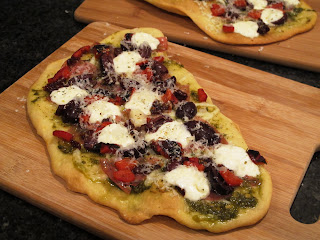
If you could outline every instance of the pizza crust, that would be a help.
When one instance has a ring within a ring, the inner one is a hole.
[[[67,59],[63,59],[50,64],[44,71],[38,80],[31,88],[27,100],[27,111],[33,125],[40,136],[44,139],[50,156],[52,169],[55,174],[65,180],[67,186],[70,190],[88,195],[95,202],[110,207],[118,211],[121,217],[130,224],[138,224],[145,220],[150,218],[155,215],[165,215],[170,217],[182,224],[194,229],[205,229],[211,232],[221,232],[243,226],[252,225],[261,219],[267,212],[271,201],[272,183],[269,173],[262,167],[260,167],[262,183],[257,197],[258,201],[258,205],[252,209],[248,209],[236,218],[225,222],[218,222],[214,223],[206,221],[194,222],[193,215],[189,210],[184,198],[174,190],[166,191],[160,190],[154,186],[140,194],[132,194],[128,195],[116,187],[112,186],[109,182],[102,179],[94,181],[86,176],[76,165],[74,159],[78,152],[71,154],[66,154],[58,149],[59,140],[51,134],[56,129],[68,131],[68,126],[64,124],[54,115],[56,107],[56,105],[48,100],[42,89],[47,83],[47,79],[52,77],[60,68]],[[216,106],[212,105],[209,98],[206,104],[209,104],[216,109],[207,116],[207,121],[219,121],[219,132],[226,134],[227,140],[246,149],[248,149],[237,126],[228,118],[223,115]],[[177,81],[184,84],[189,83],[191,89],[198,89],[200,86],[194,78],[193,75],[177,63],[169,66],[169,72],[177,77]],[[113,34],[101,42],[106,43],[118,44],[120,39],[122,39],[125,33],[130,32],[143,31],[151,34],[156,37],[160,37],[164,35],[158,30],[154,29],[135,29],[121,31]]]
[[[270,30],[267,34],[252,38],[245,37],[237,33],[224,33],[222,29],[224,22],[221,17],[213,17],[209,6],[212,1],[179,0],[144,0],[164,10],[182,15],[186,15],[191,18],[194,23],[214,40],[224,43],[238,45],[254,45],[267,44],[288,39],[295,35],[308,31],[313,28],[316,23],[317,15],[308,4],[301,0],[297,8],[309,9],[313,11],[304,11],[300,14],[298,16],[295,21],[289,20],[285,24],[274,27],[270,27]]]

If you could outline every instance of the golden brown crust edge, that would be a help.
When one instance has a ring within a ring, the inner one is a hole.
[[[267,44],[285,40],[290,38],[298,34],[306,32],[312,29],[316,23],[317,17],[317,13],[314,11],[304,11],[299,16],[298,21],[290,22],[275,28],[271,26],[271,30],[266,35],[253,38],[245,37],[237,33],[224,33],[222,30],[223,22],[220,17],[213,17],[210,9],[207,3],[199,4],[192,0],[144,0],[158,7],[170,12],[176,13],[179,11],[183,12],[192,19],[192,20],[197,26],[214,40],[224,43],[235,45],[256,45]],[[308,4],[302,1],[298,7],[306,9],[313,10]]]
[[[157,190],[152,188],[140,194],[135,194],[128,195],[117,188],[113,187],[108,183],[100,182],[94,182],[85,177],[73,164],[72,155],[62,153],[58,148],[58,140],[52,136],[53,129],[64,129],[54,117],[53,118],[55,106],[44,98],[34,102],[35,97],[32,89],[40,90],[46,84],[48,77],[52,77],[57,70],[59,70],[65,60],[60,60],[49,65],[36,83],[32,86],[28,96],[27,104],[29,116],[39,135],[43,138],[46,143],[51,160],[51,166],[54,173],[65,180],[69,189],[81,193],[86,194],[95,202],[99,203],[117,210],[123,219],[132,224],[137,224],[156,215],[165,215],[171,217],[182,224],[194,229],[205,229],[211,232],[221,232],[230,230],[235,228],[254,224],[262,218],[266,213],[270,204],[272,188],[271,178],[267,171],[261,166],[262,179],[261,192],[262,193],[259,197],[259,203],[256,208],[248,210],[245,214],[242,214],[237,218],[224,223],[220,222],[214,224],[206,222],[195,222],[192,218],[185,203],[184,198],[175,192],[168,192],[162,193]],[[220,113],[217,114],[226,122],[227,128],[231,128],[234,135],[232,137],[238,145],[246,146],[241,135],[236,126],[232,121]],[[187,75],[189,83],[193,83],[192,87],[200,87],[191,74],[184,69],[178,71],[184,71],[182,75]],[[124,30],[104,40],[107,42],[113,42],[120,38],[119,35],[124,36]],[[177,71],[173,67],[172,71]]]

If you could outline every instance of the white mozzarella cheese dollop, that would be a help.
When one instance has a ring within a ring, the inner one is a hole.
[[[271,8],[267,8],[263,10],[261,14],[261,20],[266,24],[271,26],[275,25],[272,23],[275,22],[279,20],[284,16],[283,11],[276,9]]]
[[[130,145],[135,143],[133,137],[129,134],[128,129],[124,126],[120,124],[113,123],[109,125],[108,125],[101,130],[99,135],[98,138],[98,142],[109,144],[116,144],[122,147],[126,147]]]
[[[188,131],[186,127],[182,122],[174,121],[172,122],[168,122],[164,124],[154,133],[149,133],[145,135],[145,139],[147,142],[151,142],[153,140],[169,140],[177,142],[181,144],[183,148],[187,147],[190,142],[194,140],[194,135],[193,137],[189,131]]]
[[[234,28],[234,32],[237,33],[238,33],[246,37],[252,38],[260,36],[259,35],[258,31],[257,33],[258,28],[258,24],[256,22],[250,21],[240,21],[233,24]]]
[[[254,177],[260,174],[259,167],[255,164],[252,161],[245,150],[243,148],[235,146],[228,144],[220,144],[214,151],[214,163],[218,165],[221,164],[223,165],[230,170],[234,171],[234,174],[239,177],[250,176]]]
[[[140,32],[138,33],[133,34],[132,39],[131,38],[132,43],[136,44],[138,47],[146,43],[150,46],[152,50],[158,49],[157,48],[160,43],[160,41],[158,39],[147,33]]]
[[[169,172],[165,174],[164,179],[167,182],[172,185],[177,186],[185,191],[185,195],[184,197],[192,201],[195,201],[206,198],[210,193],[210,184],[204,172],[200,171],[195,167],[190,167],[183,165],[179,165],[178,167]]]
[[[124,73],[129,74],[135,71],[138,67],[135,63],[139,62],[142,58],[138,52],[132,51],[126,51],[124,52],[123,52],[113,59],[114,67],[115,71],[119,74]]]
[[[152,91],[147,89],[142,88],[134,92],[129,101],[125,104],[125,108],[128,109],[137,109],[144,113],[144,114],[149,115],[151,114],[150,109],[152,106],[152,104],[155,100],[160,99],[160,96],[156,93]]]
[[[115,116],[120,116],[122,115],[119,107],[115,105],[114,104],[102,99],[103,100],[99,100],[95,101],[86,107],[84,111],[90,116],[89,120],[89,124],[90,123],[102,122],[102,120],[110,117],[115,118]]]
[[[64,105],[77,98],[83,98],[89,94],[84,90],[78,87],[79,86],[71,85],[73,86],[59,88],[58,90],[55,90],[51,92],[50,97],[51,101],[59,105]]]
[[[299,4],[301,2],[298,0],[284,0],[285,6],[295,6]]]
[[[254,8],[255,9],[260,10],[265,8],[268,4],[267,0],[247,0],[249,4],[252,4]]]

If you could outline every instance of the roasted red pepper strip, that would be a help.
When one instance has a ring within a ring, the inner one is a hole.
[[[198,89],[198,98],[199,102],[205,102],[207,99],[207,95],[204,90],[205,89],[200,88],[202,89]]]
[[[178,104],[178,100],[171,91],[170,89],[167,89],[165,93],[162,97],[162,101],[166,103],[166,102],[170,101],[176,104],[177,102]]]
[[[135,176],[133,172],[129,169],[123,169],[125,170],[120,170],[113,172],[113,177],[115,180],[120,181],[124,183],[134,182],[133,181],[135,180]]]
[[[252,18],[255,19],[260,19],[261,17],[261,15],[262,11],[260,10],[253,10],[255,9],[251,10],[250,13],[249,11],[247,15]]]
[[[48,79],[48,83],[56,82],[58,80],[63,79],[61,78],[68,79],[71,75],[71,74],[69,66],[65,66],[63,67],[55,74],[53,78]]]
[[[157,57],[153,57],[153,60],[161,63],[164,62],[164,57],[162,56],[155,56]]]
[[[113,148],[111,147],[107,144],[102,144],[100,149],[100,153],[103,154],[107,153],[111,153],[115,154],[117,150],[117,148]]]
[[[199,171],[204,171],[205,167],[204,165],[199,163],[199,159],[197,158],[189,158],[189,160],[188,161],[184,161],[183,165],[189,166],[193,166],[198,168]]]
[[[266,7],[268,8],[272,8],[280,10],[284,10],[284,6],[283,3],[276,3],[272,4]]]
[[[230,25],[223,25],[223,32],[228,33],[233,33],[234,31],[234,26]]]
[[[105,127],[111,124],[112,124],[112,122],[106,121],[104,122],[103,122],[97,127],[96,132],[99,132],[100,131]]]
[[[248,5],[247,4],[246,0],[237,0],[234,2],[234,6],[236,6],[238,8],[244,8]]]
[[[221,16],[221,15],[225,14],[225,7],[222,5],[217,4],[213,4],[211,8],[212,15],[215,16]]]
[[[73,135],[70,133],[65,131],[59,130],[55,130],[54,132],[53,130],[53,135],[61,139],[69,142],[73,139]]]
[[[91,47],[89,46],[86,46],[82,47],[75,52],[73,54],[71,58],[75,58],[78,59],[82,57],[82,55],[90,51]]]
[[[157,38],[160,42],[157,48],[157,51],[160,52],[166,51],[168,48],[168,42],[166,37],[161,37]]]
[[[231,171],[227,169],[226,169],[222,171],[219,171],[220,174],[227,183],[231,186],[240,186],[243,181],[243,180],[234,174],[233,171]]]
[[[127,169],[131,170],[137,165],[137,161],[133,160],[129,158],[124,158],[120,160],[115,162],[115,166],[117,169],[118,170],[123,170]]]

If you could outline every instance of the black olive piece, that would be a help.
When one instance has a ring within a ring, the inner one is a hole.
[[[278,20],[274,22],[271,22],[276,25],[281,25],[285,23],[287,19],[287,13],[284,12],[284,13],[283,17]]]
[[[145,128],[147,132],[156,132],[164,123],[174,121],[169,116],[161,115],[157,117],[152,119],[146,124]]]
[[[168,140],[165,140],[161,141],[157,141],[152,144],[151,145],[154,151],[170,159],[174,159],[178,158],[182,155],[183,151],[182,147],[177,143],[178,142]],[[159,151],[158,147],[160,147],[161,151],[159,153],[158,149]]]
[[[47,92],[51,93],[52,92],[55,90],[59,90],[57,89],[64,87],[69,86],[69,84],[66,79],[62,78],[64,79],[60,79],[54,82],[49,83],[46,85],[45,85],[43,89]]]
[[[181,104],[180,104],[177,109],[176,112],[176,116],[177,118],[191,120],[197,113],[197,109],[196,105],[192,102],[185,102]]]
[[[188,94],[178,89],[179,90],[174,91],[174,93],[173,93],[176,98],[180,101],[186,100],[188,96]]]
[[[205,168],[205,170],[204,170],[210,183],[211,187],[211,191],[217,194],[222,195],[227,195],[231,194],[234,190],[234,188],[227,183],[222,177],[217,169],[212,165],[209,165],[211,166]]]
[[[270,31],[270,29],[262,20],[258,20],[257,25],[258,23],[258,28],[257,32],[261,35],[263,35]]]
[[[139,47],[138,51],[139,53],[142,58],[150,58],[151,56],[152,51],[150,46],[148,45],[143,45]]]
[[[163,63],[156,61],[154,61],[154,63],[152,67],[152,70],[156,71],[155,72],[154,76],[160,78],[164,75],[168,73],[168,70]]]
[[[71,101],[65,105],[59,105],[57,109],[55,114],[58,116],[60,116],[63,122],[66,123],[78,123],[79,121],[79,116],[82,112],[79,102],[73,100]]]
[[[199,121],[192,120],[184,123],[188,129],[191,134],[191,135],[195,136],[195,140],[198,141],[200,141],[207,145],[212,145],[216,144],[220,142],[220,138],[215,133],[214,129],[209,125],[203,122]]]

